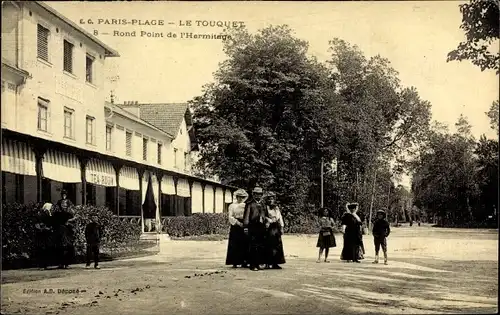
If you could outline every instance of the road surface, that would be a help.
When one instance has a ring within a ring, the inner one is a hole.
[[[174,241],[162,242],[160,255],[103,263],[101,270],[86,270],[79,264],[68,270],[12,270],[4,272],[2,277],[2,314],[149,314],[355,314],[366,313],[399,314],[493,313],[498,311],[498,230],[441,229],[415,226],[411,227],[394,228],[389,240],[390,265],[372,264],[373,248],[371,237],[365,235],[366,259],[360,264],[344,263],[339,260],[340,247],[333,249],[330,263],[316,263],[316,236],[285,235],[284,242],[287,261],[283,270],[269,270],[254,272],[244,269],[233,269],[223,265],[227,241]],[[337,243],[342,244],[341,236],[337,234]]]

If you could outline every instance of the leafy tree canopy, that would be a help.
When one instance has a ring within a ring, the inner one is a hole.
[[[460,43],[459,46],[448,54],[448,61],[456,60],[458,61],[469,60],[475,65],[480,67],[482,71],[488,69],[492,69],[499,73],[499,66],[500,56],[498,51],[499,25],[499,0],[473,0],[468,3],[460,5],[460,10],[462,14],[462,23],[460,27],[465,32],[466,40]]]

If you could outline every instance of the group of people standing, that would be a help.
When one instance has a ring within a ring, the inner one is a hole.
[[[282,216],[276,202],[276,194],[272,192],[267,193],[265,197],[261,187],[254,187],[250,200],[246,190],[239,189],[235,193],[236,201],[229,206],[229,222],[231,226],[230,230],[226,261],[226,265],[231,265],[235,268],[239,266],[244,268],[248,267],[253,271],[261,270],[264,265],[268,269],[281,269],[280,265],[285,263],[284,253],[282,239],[284,232],[284,224]]]
[[[75,241],[76,237],[75,224],[76,219],[73,204],[67,197],[67,191],[61,190],[61,199],[54,205],[48,202],[42,206],[35,228],[36,233],[35,237],[39,268],[47,269],[51,265],[55,264],[60,269],[68,269],[74,259],[75,251]],[[94,268],[101,269],[98,265],[99,259],[99,245],[101,237],[103,233],[102,228],[97,222],[97,216],[93,215],[90,223],[86,225],[85,234],[87,245],[87,267],[90,267],[90,260],[92,255],[94,259]]]
[[[61,190],[61,199],[54,205],[47,203],[42,206],[38,221],[35,225],[39,267],[46,269],[53,263],[57,264],[59,269],[68,269],[74,254],[74,238],[75,240],[73,204],[67,197],[67,191]]]
[[[358,214],[358,203],[347,203],[346,210],[341,219],[341,231],[343,235],[343,239],[344,243],[340,258],[342,261],[359,263],[364,259],[365,251],[363,240],[363,220]],[[328,209],[322,208],[322,216],[320,220],[320,231],[317,244],[319,250],[319,254],[317,262],[321,262],[323,251],[325,252],[325,262],[329,262],[328,259],[329,249],[336,246],[336,241],[333,232],[334,220],[330,217]],[[386,215],[384,210],[378,210],[376,219],[374,223],[372,233],[374,238],[375,252],[375,263],[379,263],[379,251],[381,246],[384,254],[384,262],[387,266],[387,238],[390,233],[390,226],[385,217]]]

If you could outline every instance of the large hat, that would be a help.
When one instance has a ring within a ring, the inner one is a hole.
[[[381,209],[379,209],[378,211],[377,209],[377,214],[381,213],[379,214],[385,214],[385,210]]]
[[[252,193],[263,194],[263,189],[260,187],[256,186],[253,190]]]
[[[267,197],[276,197],[276,193],[272,192],[268,192]]]
[[[346,209],[352,210],[358,208],[359,204],[357,203],[347,203],[346,207],[348,208]]]
[[[237,189],[239,190],[235,191],[234,196],[236,197],[240,196],[238,197],[246,197],[244,198],[248,197],[248,195],[245,190],[241,189]]]

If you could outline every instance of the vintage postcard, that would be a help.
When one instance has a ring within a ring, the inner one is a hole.
[[[1,314],[383,314],[498,313],[498,254],[499,0],[469,0],[465,1],[71,1],[2,1],[1,197],[2,213],[2,279]]]

